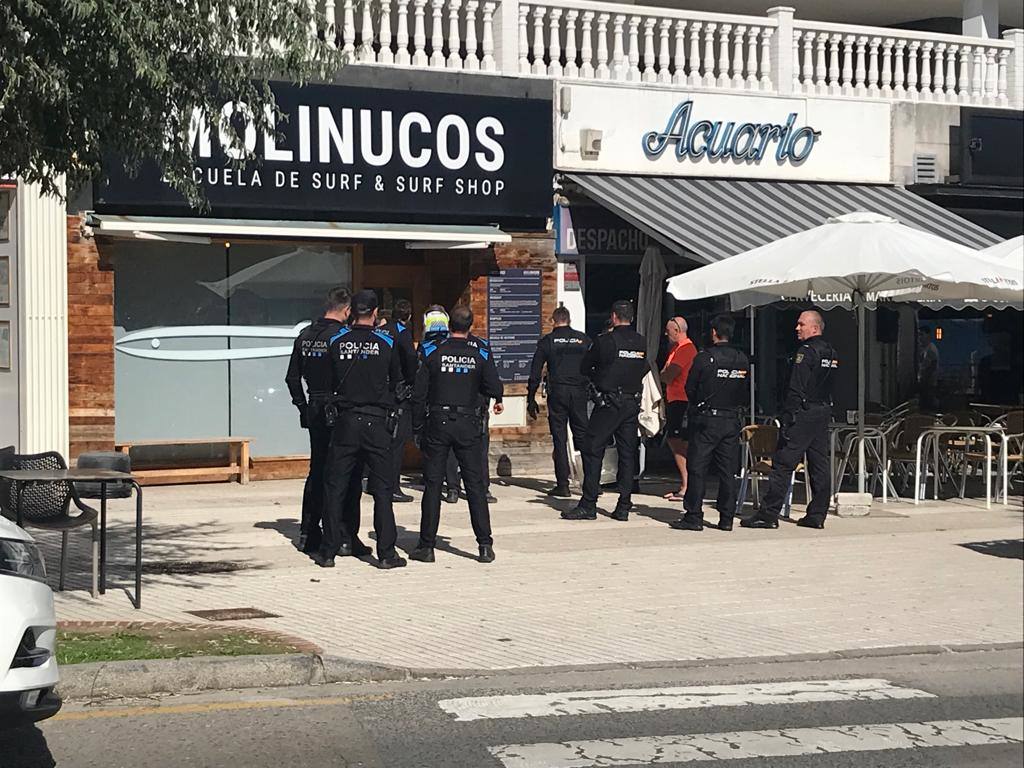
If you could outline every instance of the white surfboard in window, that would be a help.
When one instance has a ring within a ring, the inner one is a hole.
[[[156,327],[130,332],[115,342],[115,349],[130,356],[163,361],[225,361],[255,359],[289,356],[292,350],[292,343],[298,334],[311,323],[304,321],[291,327],[271,326],[245,326],[221,325]],[[185,338],[226,338],[287,339],[288,345],[233,348],[188,349],[162,349],[164,340]],[[142,341],[149,341],[149,348],[129,345]]]

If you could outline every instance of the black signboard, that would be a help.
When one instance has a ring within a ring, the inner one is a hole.
[[[504,383],[527,382],[529,375],[531,362],[541,330],[541,273],[539,269],[504,269],[490,275],[488,281],[488,337],[500,377]]]
[[[211,207],[208,216],[273,219],[339,219],[349,221],[500,221],[504,219],[544,218],[550,215],[551,183],[551,102],[546,100],[319,85],[274,84],[273,88],[279,108],[289,119],[276,125],[279,136],[265,135],[236,116],[237,132],[254,156],[241,168],[232,166],[230,154],[239,154],[228,135],[222,137],[218,121],[194,114],[189,139],[195,159],[194,177],[202,183]],[[181,196],[161,180],[155,162],[144,166],[136,178],[130,178],[112,161],[110,178],[96,187],[96,212],[157,215],[190,214]],[[229,103],[223,114],[233,113]]]
[[[1024,184],[1024,154],[1020,151],[1024,143],[1024,118],[1020,111],[970,108],[961,108],[961,163],[960,174],[962,184],[1020,187]]]

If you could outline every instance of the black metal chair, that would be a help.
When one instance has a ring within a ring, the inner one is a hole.
[[[16,521],[19,510],[22,526],[61,532],[62,537],[58,589],[64,590],[67,553],[68,534],[71,529],[88,525],[92,532],[92,580],[91,595],[96,598],[98,591],[99,539],[98,512],[82,502],[77,493],[73,483],[65,481],[30,483],[21,484],[0,480],[0,511],[8,518]],[[57,451],[35,454],[8,454],[3,457],[6,468],[14,470],[50,470],[67,469],[67,463]],[[70,514],[72,501],[79,513],[75,515]]]

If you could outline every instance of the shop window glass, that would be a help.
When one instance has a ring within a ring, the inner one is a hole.
[[[259,334],[262,328],[277,335],[234,335],[230,341],[231,350],[248,350],[230,363],[230,402],[232,434],[253,437],[252,455],[291,455],[308,453],[309,446],[307,434],[299,428],[297,412],[283,382],[293,341],[300,327],[321,315],[326,291],[334,285],[351,286],[351,257],[348,251],[315,244],[296,243],[278,244],[231,244],[228,257],[229,275],[218,291],[228,295],[229,322],[232,327],[247,334]]]
[[[227,347],[227,338],[178,335],[199,328],[206,329],[227,324],[227,303],[203,286],[203,282],[224,279],[227,270],[222,247],[182,243],[162,243],[127,241],[100,247],[113,251],[115,267],[115,427],[117,440],[215,437],[230,435],[228,403],[229,368],[222,355]]]
[[[331,285],[351,285],[351,255],[347,250],[319,244],[289,243],[212,245],[127,241],[101,246],[113,254],[115,266],[115,383],[116,435],[118,440],[192,438],[233,435],[253,437],[253,456],[291,455],[308,453],[308,444],[283,381],[295,332],[321,312],[324,295]]]

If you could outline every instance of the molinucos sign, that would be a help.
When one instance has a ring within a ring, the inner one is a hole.
[[[244,149],[238,146],[220,115],[193,114],[187,139],[194,158],[193,176],[204,188],[215,216],[264,219],[271,210],[275,218],[365,220],[443,220],[450,223],[465,219],[543,218],[549,214],[551,183],[549,101],[543,100],[316,85],[304,87],[276,82],[273,88],[278,105],[287,118],[272,132],[261,132],[245,117],[245,106],[226,102],[221,113],[226,119],[236,114],[234,128]],[[109,213],[163,213],[183,207],[183,200],[163,181],[152,163],[133,179],[116,172],[97,189],[96,210]],[[238,160],[251,157],[241,168]]]
[[[615,173],[882,183],[891,182],[891,133],[889,104],[883,102],[656,90],[610,86],[561,86],[572,95],[560,94],[555,159],[557,169]],[[600,148],[581,145],[594,138],[592,131],[600,131]],[[616,110],[606,108],[610,99],[616,103]]]

